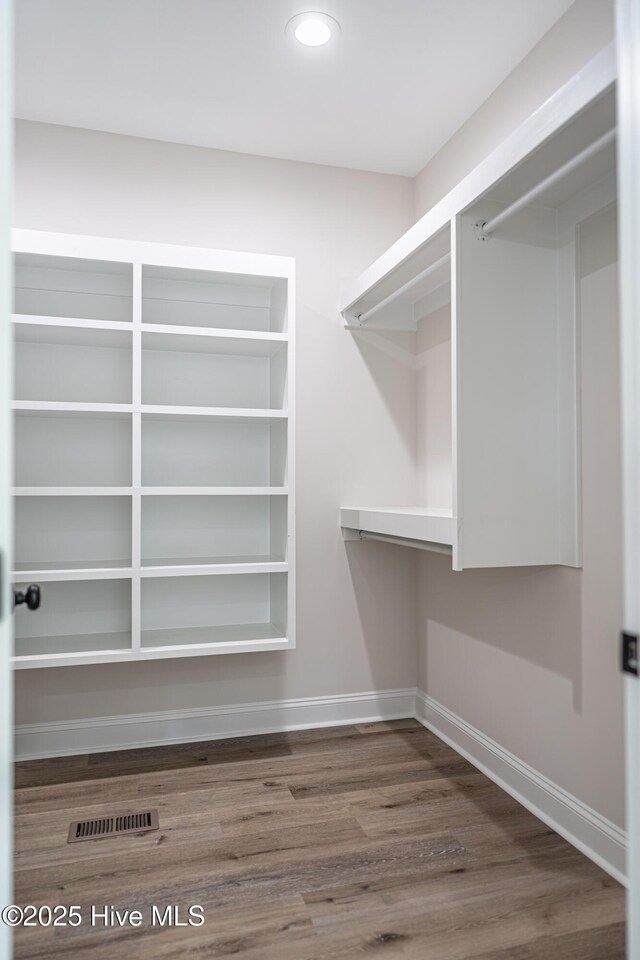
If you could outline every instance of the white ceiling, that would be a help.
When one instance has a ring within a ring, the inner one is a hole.
[[[573,0],[16,0],[17,115],[24,118],[249,153],[414,176],[488,96],[564,12]],[[289,17],[309,9],[318,9],[337,18],[343,30],[340,39],[322,48],[304,48],[284,34]]]

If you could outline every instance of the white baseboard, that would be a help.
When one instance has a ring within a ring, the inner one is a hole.
[[[24,760],[278,732],[300,729],[415,717],[534,814],[620,882],[625,883],[626,834],[621,829],[538,772],[477,729],[424,693],[411,688],[344,695],[239,704],[221,707],[166,711],[16,726],[15,753],[17,760]]]
[[[15,732],[15,756],[18,761],[176,743],[192,742],[318,727],[414,717],[415,705],[415,689],[404,689],[343,695],[237,704],[223,707],[175,710],[58,722],[17,725]]]
[[[622,884],[626,884],[626,835],[623,830],[537,771],[432,698],[419,691],[416,695],[416,718],[535,815]]]

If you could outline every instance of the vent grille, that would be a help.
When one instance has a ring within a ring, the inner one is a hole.
[[[112,816],[81,821],[75,821],[70,824],[68,836],[68,843],[117,836],[129,833],[139,833],[153,831],[159,829],[158,810],[148,810],[143,812],[117,814]]]

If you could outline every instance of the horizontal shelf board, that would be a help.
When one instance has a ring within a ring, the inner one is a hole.
[[[132,649],[120,651],[116,650],[89,652],[50,654],[18,656],[12,658],[13,669],[32,669],[70,666],[101,663],[126,662],[136,659]]]
[[[164,335],[175,335],[183,337],[191,337],[195,336],[209,338],[215,340],[223,340],[227,339],[271,343],[278,344],[287,342],[290,336],[286,333],[267,331],[257,331],[249,329],[223,328],[158,323],[142,322],[139,327],[144,334],[151,334],[156,333]]]
[[[225,487],[195,486],[191,487],[183,486],[142,486],[141,492],[143,496],[153,495],[158,496],[267,496],[284,496],[289,494],[289,488],[285,486],[276,487],[260,486],[229,486]]]
[[[16,637],[14,649],[17,658],[32,656],[53,655],[57,656],[76,655],[84,653],[109,652],[130,652],[132,648],[132,638],[130,632],[102,633],[20,638]]]
[[[170,325],[142,323],[141,328],[143,334],[142,343],[143,351],[149,350],[186,353],[192,352],[236,356],[261,357],[269,357],[284,349],[288,339],[287,334],[273,333],[256,333],[248,331],[224,330],[196,327],[181,327]]]
[[[133,487],[113,486],[80,486],[76,487],[66,486],[15,486],[12,490],[12,496],[34,496],[38,497],[57,496],[132,496]]]
[[[247,624],[237,624],[155,630],[141,630],[141,651],[143,652],[157,648],[173,648],[177,649],[203,647],[208,647],[226,643],[241,644],[265,641],[286,640],[281,629],[271,623],[249,623]]]
[[[201,575],[237,575],[259,573],[288,573],[288,562],[280,560],[262,560],[258,558],[230,558],[226,563],[223,559],[211,560],[198,559],[192,560],[143,561],[141,569],[141,577],[167,577]]]
[[[26,580],[55,581],[70,580],[113,579],[124,579],[132,577],[132,566],[130,561],[69,561],[62,563],[51,562],[45,564],[31,563],[14,564],[13,579],[18,582]]]
[[[107,330],[132,332],[133,326],[132,321],[116,321],[84,319],[28,314],[14,314],[12,316],[12,323],[17,324],[47,326],[62,328],[72,328],[90,330],[88,329],[107,331]]]
[[[406,508],[351,507],[340,509],[340,525],[345,528],[359,530],[391,536],[449,545],[453,545],[457,529],[457,522],[451,510],[443,508],[410,507]]]
[[[120,417],[126,417],[133,412],[133,404],[101,403],[89,403],[58,401],[13,401],[11,407],[18,414],[43,416],[81,416],[85,414],[96,414]]]
[[[141,562],[142,568],[149,567],[171,567],[210,565],[208,566],[239,564],[246,564],[283,563],[282,558],[274,555],[244,555],[242,556],[220,556],[175,558],[143,558]]]
[[[59,323],[16,322],[14,318],[14,338],[17,343],[33,343],[47,345],[117,349],[132,350],[133,330],[132,323],[122,324],[117,327],[103,327],[70,325],[65,322]]]
[[[246,408],[205,407],[158,405],[142,404],[140,410],[145,419],[152,419],[159,420],[169,418],[173,420],[183,418],[187,419],[197,418],[205,422],[226,422],[234,420],[243,420],[247,422],[284,420],[288,418],[287,410]]]

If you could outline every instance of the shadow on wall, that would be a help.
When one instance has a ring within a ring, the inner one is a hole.
[[[526,567],[470,570],[454,573],[448,557],[425,554],[421,563],[419,583],[421,612],[420,623],[423,634],[429,623],[436,623],[460,635],[486,644],[567,678],[572,684],[574,710],[580,714],[582,707],[582,579],[580,570],[560,567]]]
[[[415,686],[418,626],[417,577],[418,569],[414,552],[403,547],[373,542],[345,541],[344,545],[363,639],[364,651],[372,675],[372,689],[379,690],[385,689],[390,671],[397,674],[397,688],[411,687]],[[394,589],[390,589],[390,582],[394,583]]]
[[[353,331],[351,335],[369,374],[375,385],[375,395],[381,406],[378,415],[385,411],[394,424],[406,450],[414,462],[416,455],[416,419],[417,415],[415,399],[416,333],[361,329]]]

